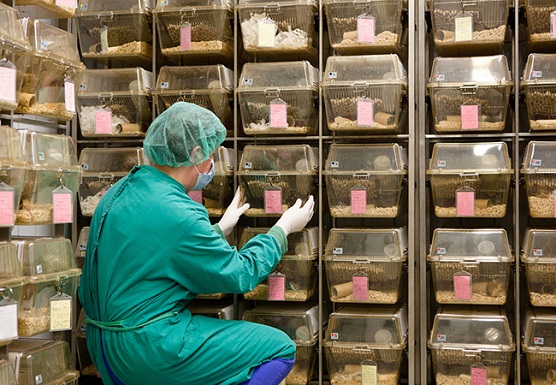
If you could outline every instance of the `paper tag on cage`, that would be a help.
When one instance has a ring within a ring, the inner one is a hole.
[[[378,367],[376,362],[370,360],[366,360],[361,363],[361,371],[362,375],[361,382],[362,385],[378,385]]]
[[[17,71],[16,66],[9,61],[2,59],[0,62],[0,84],[2,84],[2,93],[0,93],[0,99],[12,103],[17,103],[16,82],[17,76]]]
[[[533,340],[533,344],[536,345],[544,345],[544,338],[542,337],[534,337]]]
[[[275,37],[277,29],[276,25],[274,20],[269,19],[265,19],[258,22],[258,47],[275,47]]]
[[[14,339],[18,338],[18,323],[17,319],[18,315],[18,302],[13,299],[9,296],[0,301],[0,341]]]
[[[366,273],[358,272],[360,273],[356,273],[352,276],[353,290],[353,297],[355,301],[368,302],[369,300],[369,279]]]
[[[473,16],[467,13],[463,13],[465,14],[455,17],[454,22],[455,20],[454,41],[458,42],[473,41]]]
[[[191,25],[189,22],[185,22],[180,28],[180,51],[186,51],[191,49]]]
[[[371,44],[375,42],[375,18],[371,16],[365,15],[360,15],[357,19],[357,42],[360,43],[371,43]]]
[[[471,188],[466,187],[456,190],[456,216],[462,216],[471,217],[475,215],[475,191]]]
[[[72,297],[62,293],[56,295],[50,299],[49,310],[50,308],[50,331],[55,331],[72,330]]]
[[[265,187],[264,196],[264,206],[265,214],[278,214],[282,213],[282,189],[278,187],[271,186],[266,188]]]
[[[370,127],[374,125],[373,116],[374,118],[373,110],[374,108],[372,100],[357,100],[357,126],[363,126]]]
[[[552,39],[556,39],[556,11],[554,11],[550,13],[550,38]]]
[[[201,204],[203,203],[202,198],[202,190],[193,190],[189,192],[188,193],[189,197],[195,202]]]
[[[287,117],[287,103],[280,99],[276,99],[271,101],[269,105],[269,115],[270,113],[269,119],[270,127],[275,128],[288,128]]]
[[[70,113],[76,113],[75,98],[75,86],[74,82],[70,79],[65,79],[64,82],[64,98],[66,111]]]
[[[472,300],[472,277],[470,273],[465,271],[461,271],[454,273],[453,278],[454,291],[456,300]]]
[[[76,9],[77,7],[77,1],[75,0],[55,0],[55,2],[56,6],[69,8]]]
[[[14,188],[3,182],[0,182],[0,227],[10,227],[14,225],[15,221],[15,192]]]
[[[359,187],[353,187],[350,192],[350,205],[352,214],[366,214],[366,203],[367,205],[366,189]]]
[[[95,125],[94,130],[95,134],[112,134],[112,113],[109,109],[108,111],[95,111]]]
[[[480,363],[476,363],[471,366],[471,385],[487,385],[487,369],[484,365]]]
[[[460,107],[461,122],[461,126],[462,130],[475,130],[479,129],[479,125],[480,107],[478,104],[462,104]]]
[[[286,278],[284,274],[279,273],[275,273],[268,276],[267,281],[268,279],[268,301],[285,301],[285,284]]]
[[[101,51],[102,54],[108,54],[109,49],[108,38],[108,27],[104,25],[101,29],[100,35]]]
[[[53,213],[53,224],[64,223],[69,223],[73,222],[73,195],[72,191],[65,187],[61,186],[52,191]]]

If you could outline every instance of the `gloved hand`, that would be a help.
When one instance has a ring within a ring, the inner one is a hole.
[[[290,233],[301,231],[312,218],[314,211],[314,199],[312,194],[302,208],[302,200],[298,198],[294,205],[287,210],[276,223],[276,225],[283,229],[287,237]]]
[[[239,188],[238,188],[234,197],[231,203],[223,215],[221,219],[218,223],[219,226],[225,236],[229,235],[232,231],[241,216],[245,211],[249,209],[250,205],[247,203],[240,206],[243,197],[241,192]]]

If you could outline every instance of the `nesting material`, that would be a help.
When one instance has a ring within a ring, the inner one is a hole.
[[[373,123],[372,127],[364,127],[358,126],[357,121],[342,117],[336,117],[333,123],[329,123],[328,128],[333,131],[337,131],[346,130],[346,131],[353,130],[366,130],[370,128],[380,130],[394,130],[397,128],[395,124],[383,124],[377,121],[377,115],[385,113],[380,113],[375,114],[375,119]],[[390,120],[385,121],[389,122]]]
[[[110,56],[117,56],[136,55],[152,57],[152,46],[146,42],[140,41],[133,41],[119,46],[108,47],[108,53],[101,53],[100,43],[94,45],[90,47],[89,52],[82,52],[82,57],[94,58]]]
[[[349,32],[343,32],[343,40],[339,43],[334,46],[339,47],[345,47],[362,45],[383,46],[392,46],[397,44],[398,38],[398,34],[388,31],[382,32],[375,36],[374,43],[361,43],[357,41],[357,31],[355,31],[355,36]]]
[[[186,50],[182,50],[180,46],[173,47],[169,48],[164,48],[161,50],[163,55],[178,55],[202,53],[212,52],[216,51],[226,55],[227,56],[233,56],[233,47],[225,43],[220,40],[211,40],[209,41],[192,41],[190,44],[190,49]]]
[[[261,285],[256,286],[254,290],[248,293],[244,293],[244,298],[248,300],[268,300],[268,286],[264,284],[259,284]],[[307,290],[285,290],[285,301],[306,301],[311,297],[313,293]]]
[[[496,296],[491,296],[485,293],[472,293],[472,298],[469,300],[464,300],[456,299],[454,291],[436,291],[436,298],[437,302],[442,303],[451,303],[449,304],[456,303],[467,304],[471,303],[476,304],[484,304],[501,305],[505,304],[506,300],[506,293],[504,292],[500,293]]]
[[[529,207],[531,216],[536,217],[551,218],[556,216],[555,211],[554,203],[554,199],[548,197],[528,196]]]
[[[101,111],[106,111],[107,109],[100,106],[86,106],[80,108],[80,127],[81,131],[84,136],[90,136],[94,135],[96,116],[96,112]],[[117,113],[118,109],[114,110],[114,106],[110,106],[109,109],[112,110],[112,134],[117,134],[121,135],[130,134],[138,134],[138,132],[132,131],[129,130],[130,120],[125,116]],[[122,131],[124,127],[126,127],[126,131]],[[138,127],[138,125],[133,125]]]
[[[331,381],[331,385],[361,385],[362,381],[361,369],[355,372],[346,371],[342,373],[337,373],[333,375]],[[378,373],[378,379],[377,383],[384,385],[397,385],[399,377],[397,373],[383,373],[385,374]]]
[[[439,385],[469,385],[471,382],[471,378],[470,374],[459,374],[461,375],[453,374],[448,374],[438,373],[435,375],[436,383]],[[491,378],[487,377],[487,385],[508,385],[508,380],[506,377],[496,378]]]
[[[531,291],[530,294],[530,300],[532,305],[535,306],[556,307],[556,293],[554,294],[544,294]]]
[[[84,199],[80,202],[82,214],[85,216],[93,216],[94,213],[103,195],[101,191],[97,193],[97,194],[89,196]]]
[[[98,372],[94,364],[91,364],[86,367],[82,369],[81,368],[81,373],[86,376],[94,376],[98,375]]]
[[[209,216],[214,217],[218,217],[223,215],[226,210],[225,208],[210,208],[206,207],[206,209],[208,213]]]
[[[366,214],[352,214],[351,206],[338,206],[330,208],[330,212],[333,217],[351,217],[359,215],[363,215],[371,217],[386,217],[390,218],[392,217],[396,217],[398,213],[398,206],[386,207],[376,207],[370,203],[366,207]]]
[[[67,111],[65,103],[42,103],[38,104],[34,104],[25,106],[20,104],[14,112],[25,114],[31,114],[45,116],[57,119],[64,120],[70,120],[73,118],[74,114]]]
[[[435,129],[438,131],[445,131],[443,132],[452,131],[456,132],[462,131],[461,121],[442,120],[435,125]],[[504,129],[504,122],[490,122],[484,121],[486,117],[483,116],[482,118],[479,118],[479,128],[475,131],[479,130],[488,131],[500,131]]]
[[[22,204],[16,215],[16,224],[21,225],[31,225],[48,224],[52,223],[52,216],[53,204],[33,204],[30,200],[24,199]]]
[[[295,368],[299,365],[296,364],[292,370],[285,379],[286,385],[306,385],[310,379],[310,376],[309,371],[307,367],[301,369],[297,369]]]
[[[397,302],[398,296],[398,291],[384,291],[368,290],[368,302],[370,303],[393,304]],[[355,300],[353,294],[350,294],[346,296],[334,297],[336,296],[331,296],[331,301],[334,302],[350,302],[348,303],[361,302]]]
[[[481,207],[475,206],[475,217],[503,217],[506,212],[506,203],[501,205],[493,205],[489,207]],[[456,207],[442,207],[435,205],[435,215],[439,217],[457,217]]]
[[[266,122],[263,118],[259,123],[251,123],[247,126],[244,126],[244,130],[245,134],[306,134],[314,131],[314,129],[309,127],[295,126],[288,125],[288,127],[282,128],[278,128],[270,127],[270,122]]]
[[[26,337],[30,337],[42,333],[50,331],[50,312],[48,307],[40,307],[27,310],[20,310],[18,314],[18,330],[19,336]]]
[[[308,33],[298,28],[294,29],[293,30],[290,24],[283,22],[275,22],[277,33],[274,38],[274,49],[305,49],[308,45]],[[245,48],[258,48],[259,28],[259,21],[266,20],[273,21],[264,14],[252,13],[249,19],[241,22],[241,29]]]
[[[505,36],[506,26],[501,24],[499,27],[491,29],[487,29],[480,31],[473,31],[473,37],[472,41],[462,42],[455,42],[454,39],[455,38],[453,34],[445,33],[440,34],[439,32],[446,32],[444,31],[438,31],[435,35],[435,39],[434,40],[437,45],[462,44],[475,44],[496,42],[500,42],[504,41]]]

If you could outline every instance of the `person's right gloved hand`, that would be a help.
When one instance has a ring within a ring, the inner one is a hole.
[[[287,237],[291,233],[297,232],[302,230],[312,218],[314,211],[314,197],[311,195],[303,207],[301,199],[297,199],[294,205],[285,212],[277,222],[275,226],[281,227]]]

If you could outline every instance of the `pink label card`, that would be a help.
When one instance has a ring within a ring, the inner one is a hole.
[[[53,192],[53,224],[62,223],[71,223],[73,219],[73,211],[72,202],[73,194],[69,193],[59,193]]]
[[[374,122],[373,117],[374,117],[373,110],[373,102],[370,100],[358,100],[357,103],[357,126],[373,126]]]
[[[475,191],[456,191],[456,216],[466,216],[470,217],[475,215]]]
[[[472,277],[469,275],[454,275],[453,280],[455,296],[456,300],[472,300],[472,289],[471,281]]]
[[[282,200],[281,189],[266,189],[265,192],[265,214],[278,214],[282,213]]]
[[[353,297],[355,301],[361,301],[368,302],[369,300],[368,281],[368,277],[364,276],[352,276],[353,288]]]
[[[64,7],[76,9],[77,8],[77,4],[76,0],[55,0],[55,4],[60,7]]]
[[[76,112],[75,101],[75,84],[71,81],[65,81],[64,84],[64,95],[66,110],[67,111],[71,113],[75,113]]]
[[[272,275],[268,276],[268,301],[285,301],[285,276],[280,274],[275,274],[277,275]]]
[[[487,385],[487,371],[486,367],[471,367],[471,385]]]
[[[270,107],[270,127],[275,128],[288,128],[287,119],[287,104],[279,102],[277,103],[271,103],[269,107]]]
[[[186,51],[191,49],[191,25],[190,23],[186,23],[180,27],[180,51]]]
[[[15,212],[14,203],[14,198],[15,192],[12,190],[5,190],[0,192],[0,227],[8,227],[14,225],[14,216]]]
[[[461,126],[462,130],[474,130],[479,129],[479,105],[460,105],[461,113]]]
[[[357,20],[357,39],[359,43],[375,43],[375,19],[367,17],[359,17]]]
[[[111,125],[112,119],[112,111],[95,111],[95,134],[112,134],[112,129]]]
[[[17,70],[14,68],[0,67],[0,84],[2,84],[2,91],[0,94],[0,99],[13,103],[17,103],[16,92],[16,76]]]
[[[366,195],[366,190],[362,189],[352,189],[351,192],[351,214],[366,214],[366,204],[367,200]]]
[[[200,204],[202,204],[202,191],[200,190],[193,190],[188,193],[188,194],[191,199],[196,202]]]

